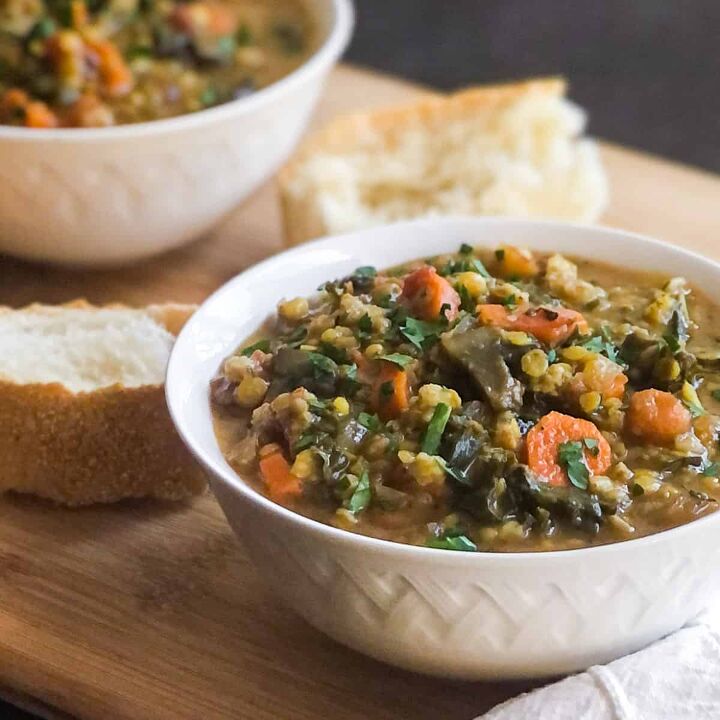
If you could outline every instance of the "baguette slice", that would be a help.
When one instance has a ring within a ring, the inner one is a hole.
[[[11,491],[36,495],[70,506],[112,502],[127,498],[153,497],[170,500],[186,499],[203,491],[207,485],[204,474],[182,443],[173,426],[166,407],[163,384],[167,362],[176,334],[195,308],[178,305],[152,306],[139,310],[119,306],[93,307],[82,301],[63,306],[34,305],[20,310],[0,309],[0,492]]]
[[[566,83],[562,79],[552,78],[470,89],[448,96],[428,95],[411,105],[348,116],[338,119],[306,141],[278,176],[287,241],[292,244],[323,235],[339,233],[399,220],[434,215],[507,215],[595,221],[607,203],[607,182],[594,143],[580,138],[585,126],[585,113],[565,98]]]

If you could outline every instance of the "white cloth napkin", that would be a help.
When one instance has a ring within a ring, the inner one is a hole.
[[[642,650],[603,666],[595,666],[584,672],[507,701],[476,720],[649,720],[720,720],[720,622],[717,617],[705,618],[661,640]]]

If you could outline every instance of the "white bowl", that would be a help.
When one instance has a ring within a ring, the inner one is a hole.
[[[390,663],[421,672],[453,678],[478,679],[544,676],[575,671],[632,652],[687,623],[716,600],[720,586],[720,512],[650,537],[593,548],[542,553],[462,553],[396,544],[348,533],[303,517],[268,501],[239,478],[223,458],[213,435],[207,385],[226,356],[261,324],[281,297],[311,294],[322,281],[343,276],[359,265],[389,266],[411,259],[456,250],[461,243],[491,247],[503,242],[685,276],[720,303],[720,265],[670,245],[617,230],[539,221],[461,218],[404,223],[316,241],[275,256],[231,280],[200,307],[179,336],[169,363],[166,390],[170,412],[183,439],[212,475],[212,487],[232,527],[243,540],[256,565],[279,596],[314,626],[346,645]]]
[[[156,254],[194,239],[217,223],[282,164],[294,147],[308,121],[326,77],[348,44],[353,24],[352,0],[306,0],[307,7],[317,22],[323,41],[314,55],[293,73],[252,95],[209,109],[170,119],[108,128],[43,130],[0,126],[0,251],[34,260],[76,264],[118,264]]]

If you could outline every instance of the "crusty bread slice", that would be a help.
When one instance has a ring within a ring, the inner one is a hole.
[[[63,306],[34,305],[20,310],[3,309],[0,314],[0,490],[38,495],[71,506],[143,497],[180,500],[202,492],[206,486],[205,475],[183,445],[172,424],[166,406],[163,386],[167,361],[177,332],[195,308],[178,305],[153,306],[138,310],[120,306],[94,307],[82,301]]]
[[[421,216],[456,214],[550,217],[582,221],[596,221],[607,202],[607,183],[595,146],[581,136],[585,126],[585,113],[565,98],[566,83],[559,77],[470,89],[448,96],[427,95],[411,105],[342,117],[306,141],[278,176],[286,235],[290,245],[315,237]]]

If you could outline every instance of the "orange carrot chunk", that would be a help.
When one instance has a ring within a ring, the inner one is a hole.
[[[262,448],[259,464],[262,478],[269,496],[273,501],[283,505],[290,504],[292,500],[301,494],[302,489],[300,480],[291,473],[290,465],[283,455],[279,445],[271,444]]]
[[[39,101],[29,102],[25,109],[25,126],[33,128],[53,128],[58,126],[58,118],[49,108],[45,103]]]
[[[424,320],[438,320],[443,312],[448,320],[452,321],[457,316],[461,302],[458,294],[447,280],[439,275],[434,267],[426,265],[411,273],[405,279],[401,298],[411,308],[411,312],[417,317]]]
[[[528,467],[550,484],[556,486],[569,485],[567,470],[559,463],[559,451],[562,444],[568,442],[582,442],[585,462],[591,475],[599,475],[605,472],[611,464],[611,449],[608,442],[592,422],[553,411],[546,415],[528,432],[526,442]],[[592,451],[585,445],[585,441],[590,441],[594,448]]]
[[[373,381],[371,395],[371,404],[373,408],[384,421],[398,417],[409,405],[409,385],[407,373],[392,363],[381,360],[381,368]]]
[[[648,389],[634,393],[631,397],[627,414],[627,429],[629,433],[646,441],[658,445],[667,445],[672,443],[677,436],[689,431],[691,424],[691,414],[681,401],[670,393],[654,389]]]
[[[500,277],[507,278],[528,278],[533,277],[538,274],[539,270],[538,264],[530,252],[513,246],[502,246],[496,251],[497,263],[497,273]]]
[[[112,97],[117,97],[125,95],[131,91],[134,85],[134,79],[131,71],[125,60],[115,44],[108,40],[98,40],[91,38],[86,40],[88,47],[97,55],[102,86],[106,94]]]
[[[476,311],[478,318],[482,324],[495,326],[503,329],[526,332],[536,337],[539,341],[552,346],[561,343],[573,334],[577,328],[582,334],[588,332],[588,325],[582,314],[574,310],[560,307],[547,308],[543,307],[525,309],[521,308],[511,311],[502,305],[486,304],[477,305]]]

